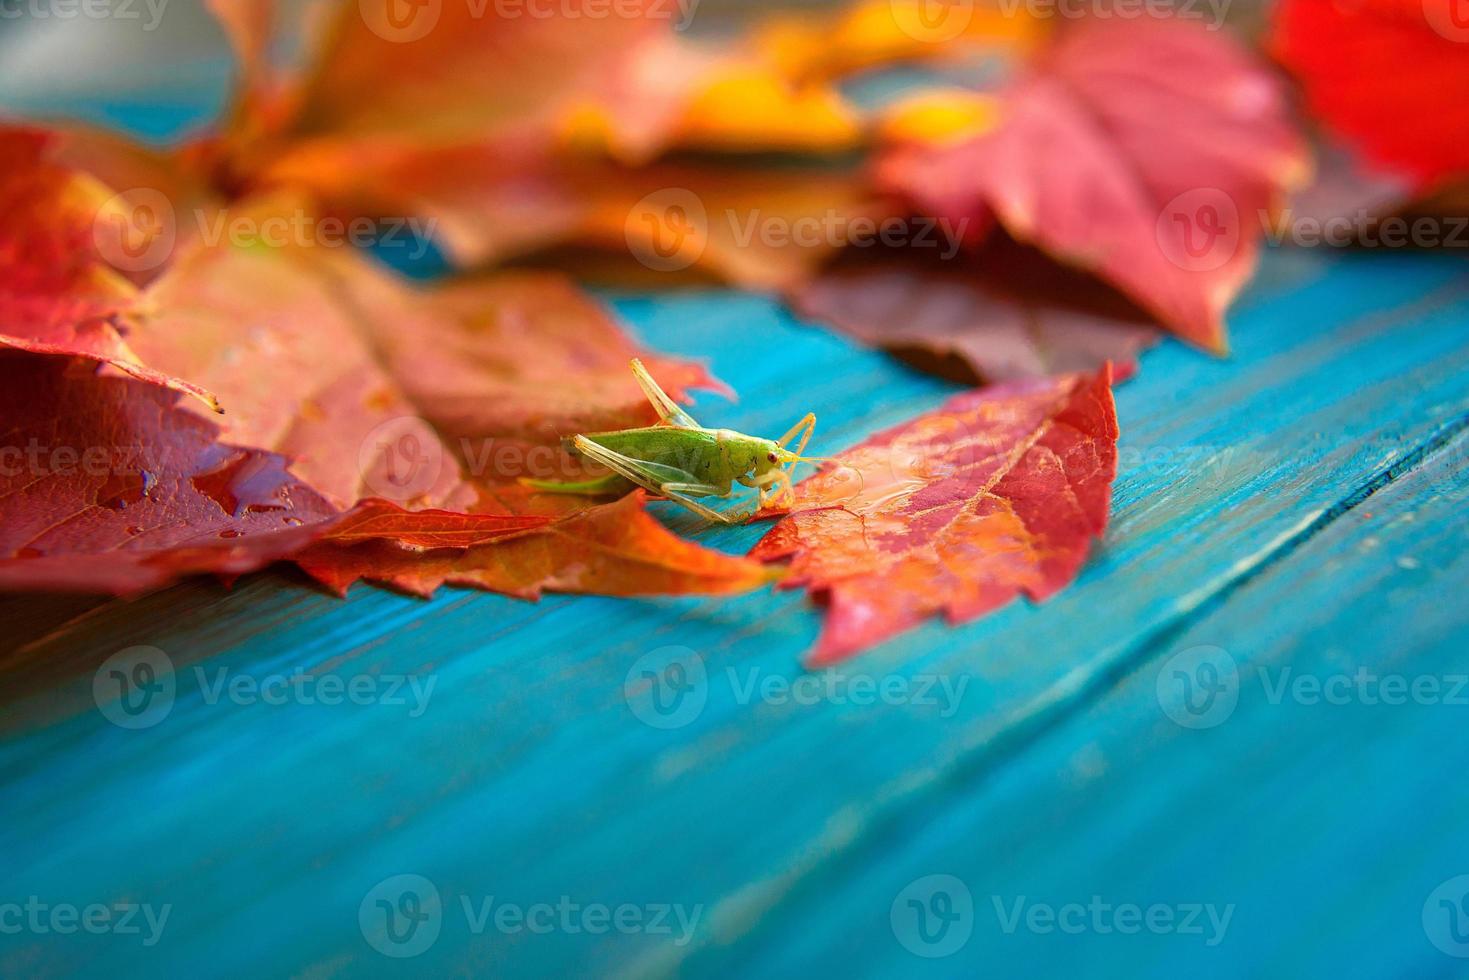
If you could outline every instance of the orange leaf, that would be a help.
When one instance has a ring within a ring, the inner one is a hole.
[[[794,509],[750,553],[763,560],[793,560],[787,587],[805,587],[831,607],[812,663],[831,664],[943,613],[952,624],[967,622],[1006,604],[1022,593],[1039,602],[1055,593],[1076,575],[1092,543],[1106,527],[1117,458],[1117,425],[1108,369],[1094,375],[1074,375],[982,389],[957,396],[939,410],[882,433],[845,452],[797,488]]]
[[[930,0],[860,0],[832,18],[782,14],[771,19],[757,31],[757,44],[789,77],[802,78],[838,76],[898,61],[923,61],[992,52],[1023,52],[1044,34],[1043,24],[1012,9],[1007,11],[1001,3],[949,2]]]
[[[439,511],[408,512],[387,500],[376,499],[363,502],[334,523],[322,539],[343,544],[353,544],[371,541],[392,541],[406,548],[436,549],[449,548],[469,548],[543,527],[552,521],[550,517],[491,514],[469,514]]]
[[[618,501],[592,508],[542,530],[463,552],[436,552],[417,556],[382,542],[346,548],[327,542],[315,545],[297,559],[306,572],[337,593],[345,595],[353,584],[364,579],[386,584],[416,595],[430,596],[444,584],[480,588],[534,601],[547,591],[622,596],[712,594],[740,594],[770,583],[777,575],[757,561],[721,554],[676,537],[645,512],[641,492]]]
[[[864,139],[858,111],[833,87],[821,82],[802,82],[782,75],[764,56],[739,44],[692,42],[677,34],[657,33],[650,36],[609,70],[609,78],[569,113],[565,123],[567,141],[574,147],[607,152],[623,164],[644,165],[669,148],[749,153],[774,152],[838,153],[856,148]]]

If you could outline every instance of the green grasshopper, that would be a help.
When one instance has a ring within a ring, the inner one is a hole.
[[[735,483],[757,491],[760,508],[782,496],[793,497],[791,471],[797,462],[817,462],[801,456],[814,431],[816,416],[810,412],[778,441],[767,440],[728,430],[704,428],[661,389],[637,358],[630,363],[637,381],[663,423],[649,427],[573,436],[566,448],[613,471],[608,476],[583,482],[520,481],[529,487],[548,492],[585,495],[617,495],[639,486],[716,522],[735,523],[740,519],[712,509],[694,498],[732,497]],[[798,438],[794,452],[785,447]]]

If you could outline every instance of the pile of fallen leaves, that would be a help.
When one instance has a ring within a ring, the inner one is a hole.
[[[533,599],[546,590],[616,595],[737,593],[773,583],[808,587],[831,608],[818,660],[844,657],[940,612],[963,622],[1024,595],[1041,600],[1071,581],[1106,524],[1119,434],[1110,389],[1162,330],[1210,352],[1226,349],[1224,314],[1255,266],[1265,215],[1307,181],[1306,151],[1291,122],[1284,80],[1235,38],[1183,18],[1043,20],[968,3],[935,13],[928,0],[864,2],[831,18],[777,18],[734,40],[694,41],[674,30],[674,4],[644,0],[564,0],[553,16],[512,16],[489,4],[422,4],[405,20],[388,4],[331,3],[306,27],[282,24],[266,0],[211,0],[240,65],[230,109],[211,131],[166,152],[70,124],[0,126],[0,588],[136,594],[202,572],[229,578],[286,559],[337,592],[365,579],[427,596],[447,582]],[[850,450],[797,488],[795,503],[748,558],[725,555],[676,536],[647,514],[642,492],[614,502],[527,491],[522,477],[565,479],[585,471],[561,437],[656,422],[627,366],[638,355],[674,397],[721,386],[699,365],[640,350],[565,271],[593,268],[598,250],[672,279],[698,274],[782,295],[802,314],[868,343],[935,360],[987,384]],[[1459,130],[1467,45],[1413,19],[1418,0],[1366,0],[1345,13],[1327,0],[1290,0],[1280,14],[1275,45],[1328,125],[1428,193],[1469,168]],[[427,235],[461,275],[425,287],[340,243],[381,238],[388,224]],[[858,104],[844,83],[897,63],[923,65],[925,82]],[[746,230],[769,219],[839,221],[850,238],[771,241]],[[1381,87],[1373,65],[1422,77]],[[300,38],[298,59],[280,57],[281,38]]]

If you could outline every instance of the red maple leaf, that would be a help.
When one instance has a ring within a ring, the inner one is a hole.
[[[763,560],[792,560],[785,587],[805,587],[831,607],[812,664],[832,664],[942,613],[954,625],[972,620],[1025,594],[1037,602],[1052,595],[1075,577],[1092,543],[1105,530],[1117,464],[1117,425],[1108,368],[1098,373],[1008,384],[961,394],[940,409],[878,434],[844,453],[798,487],[792,511],[750,553]]]
[[[1099,277],[1121,290],[1177,334],[1209,349],[1225,347],[1223,314],[1253,269],[1263,231],[1261,215],[1270,212],[1281,192],[1305,177],[1304,147],[1290,124],[1281,85],[1228,37],[1185,22],[1087,20],[1060,29],[1052,43],[1001,97],[998,125],[977,136],[953,142],[899,141],[879,161],[879,181],[913,201],[923,213],[978,225],[992,212],[1012,236]]]
[[[214,424],[179,405],[180,394],[132,379],[98,377],[86,362],[28,354],[0,353],[0,416],[7,420],[0,436],[0,588],[98,591],[128,594],[156,587],[188,573],[237,574],[257,569],[307,545],[337,513],[336,508],[287,470],[287,461],[277,454],[220,443]]]
[[[1272,46],[1282,61],[1299,77],[1311,112],[1386,169],[1406,174],[1426,189],[1448,178],[1469,173],[1469,23],[1460,0],[1356,0],[1350,4],[1328,0],[1284,0],[1276,9]]]

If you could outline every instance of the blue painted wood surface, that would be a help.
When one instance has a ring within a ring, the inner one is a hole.
[[[930,624],[827,676],[800,670],[820,619],[797,594],[715,601],[552,598],[537,606],[453,589],[426,603],[367,588],[337,602],[284,572],[251,577],[231,591],[197,582],[128,604],[60,597],[4,599],[0,762],[6,860],[0,868],[0,976],[825,975],[1464,976],[1459,875],[1467,874],[1464,707],[1449,696],[1466,656],[1465,475],[1469,393],[1469,277],[1454,257],[1275,252],[1234,313],[1235,357],[1223,362],[1168,344],[1118,394],[1124,453],[1112,530],[1077,584],[1041,609],[1018,605],[963,629]],[[608,297],[636,334],[657,348],[706,358],[743,396],[735,406],[704,400],[701,415],[746,431],[778,431],[809,408],[822,414],[818,451],[837,449],[941,401],[951,388],[791,319],[769,300],[716,291]],[[137,644],[163,650],[175,669],[176,692],[152,727],[126,730],[93,697],[99,666]],[[1319,703],[1279,683],[1357,674],[1438,679],[1441,693],[1400,704]],[[254,684],[297,674],[366,684],[370,703],[334,705],[213,694],[220,680]],[[50,910],[95,905],[169,909],[160,933],[59,933]],[[693,655],[706,675],[663,715],[642,673]],[[399,876],[410,875],[425,919],[402,946],[390,940],[386,910],[415,910]],[[617,930],[587,907],[651,917],[666,905],[697,921]],[[496,924],[496,908],[551,906],[550,933]],[[705,532],[710,545],[741,552],[760,530]],[[28,904],[46,906],[42,928],[9,929]],[[433,685],[420,712],[395,677]],[[1126,933],[1128,902],[1156,924]],[[789,697],[783,684],[830,684]],[[864,681],[891,692],[872,704]]]

